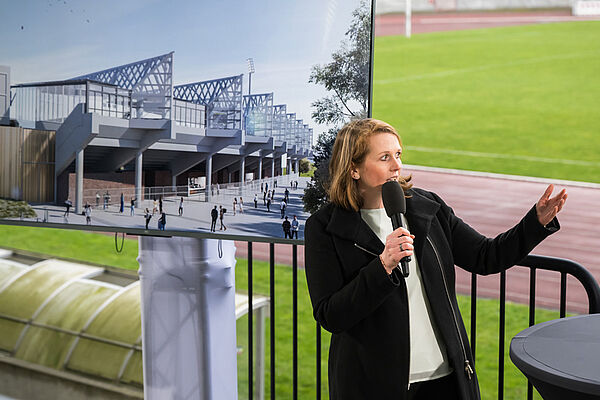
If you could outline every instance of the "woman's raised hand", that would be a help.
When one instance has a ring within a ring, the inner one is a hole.
[[[560,212],[567,199],[567,194],[565,189],[562,189],[555,197],[549,198],[554,189],[554,185],[550,184],[536,204],[536,210],[538,221],[544,226],[551,222],[556,215]]]

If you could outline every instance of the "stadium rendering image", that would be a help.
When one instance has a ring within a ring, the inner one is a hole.
[[[62,205],[66,200],[72,201],[76,213],[80,214],[85,204],[97,205],[104,202],[107,196],[114,205],[123,192],[126,208],[134,198],[137,206],[144,200],[167,196],[194,196],[208,202],[224,186],[235,187],[240,193],[247,182],[298,171],[299,160],[311,156],[313,130],[283,104],[274,104],[274,93],[250,94],[250,88],[244,90],[244,74],[178,85],[173,84],[174,52],[165,54],[65,80],[14,85],[12,89],[10,116],[21,128],[55,132],[48,148],[55,167],[48,191],[56,204]],[[35,175],[24,179],[39,180]]]

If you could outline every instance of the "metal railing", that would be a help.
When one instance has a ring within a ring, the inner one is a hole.
[[[560,318],[566,317],[566,304],[567,276],[571,275],[582,284],[587,294],[590,313],[600,313],[600,288],[593,275],[578,263],[569,260],[536,255],[529,255],[517,265],[530,269],[529,326],[533,325],[535,321],[536,270],[557,271],[561,278],[560,303]],[[261,241],[269,243],[270,344],[270,399],[276,399],[275,323],[277,316],[275,309],[277,301],[275,294],[275,243],[279,246],[285,244],[292,246],[292,296],[293,300],[292,311],[292,336],[293,340],[292,355],[292,399],[298,399],[298,245],[303,246],[303,241],[274,239],[269,238]],[[504,399],[505,322],[506,304],[506,272],[501,272],[500,277],[500,306],[498,399]],[[477,322],[476,318],[477,302],[477,276],[472,273],[471,286],[471,348],[474,359],[476,354]],[[316,321],[316,351],[315,380],[316,398],[321,399],[322,381],[321,361],[322,357],[321,346],[321,327]],[[253,325],[252,318],[248,318],[248,391],[250,400],[254,398],[253,391]],[[246,241],[247,245],[248,271],[248,287],[249,309],[252,309],[253,276],[253,240],[257,238],[243,237],[237,239]],[[528,399],[532,399],[532,385],[528,382]]]
[[[600,287],[591,273],[581,265],[570,260],[538,255],[529,255],[519,262],[518,266],[529,268],[529,327],[535,325],[536,275],[537,270],[560,272],[560,292],[559,315],[561,319],[566,316],[567,290],[567,276],[571,275],[581,283],[588,297],[589,313],[600,313]],[[498,340],[499,344],[498,357],[499,364],[498,377],[498,400],[504,399],[504,371],[506,328],[506,272],[502,271],[500,275],[500,304]],[[471,329],[470,338],[472,355],[475,361],[477,330],[476,320],[477,300],[477,274],[471,274]],[[531,400],[533,396],[533,386],[528,379],[527,388],[527,399]]]
[[[121,119],[131,119],[131,90],[123,89],[113,85],[87,81],[86,84],[86,112],[89,112],[104,116],[120,118]]]
[[[135,188],[131,186],[106,188],[88,189],[83,189],[83,204],[87,204],[98,209],[116,205],[120,205],[121,194],[123,194],[125,207],[129,207],[132,198],[136,198],[136,206],[140,207],[143,200],[152,200],[161,198],[184,197],[188,200],[205,201],[206,187],[202,186],[185,185],[173,186],[146,186],[142,188],[142,199],[137,198]],[[283,194],[286,188],[290,188],[290,182],[298,180],[299,174],[292,174],[257,180],[247,181],[242,184],[238,182],[212,184],[210,190],[212,201],[222,201],[245,195],[249,204],[253,199],[254,194],[258,194],[262,201],[261,183],[264,189],[267,183],[269,190],[275,189],[279,196]],[[278,186],[273,186],[276,181]]]
[[[204,128],[206,125],[206,107],[203,105],[190,102],[178,99],[174,99],[173,109],[174,115],[173,119],[177,125],[196,128]]]

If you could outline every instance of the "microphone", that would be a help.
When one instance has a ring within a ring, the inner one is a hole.
[[[403,227],[401,216],[406,212],[406,204],[404,192],[401,186],[397,181],[393,180],[394,181],[388,181],[382,185],[382,199],[386,213],[391,219],[394,231],[399,227]],[[408,264],[411,259],[409,255],[401,259],[399,265],[402,274],[405,278],[409,276],[409,269]]]

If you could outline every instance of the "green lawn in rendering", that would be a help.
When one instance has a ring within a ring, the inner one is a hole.
[[[392,123],[399,132],[406,147],[402,161],[409,164],[593,182],[600,182],[600,22],[558,23],[420,34],[408,39],[402,36],[377,37],[375,41],[373,101],[373,117]]]
[[[126,239],[122,253],[117,254],[114,249],[114,236],[69,230],[7,226],[0,225],[0,248],[9,247],[128,269],[137,269],[137,239]],[[288,266],[277,265],[275,269],[276,383],[277,398],[292,398],[292,269]],[[497,398],[498,364],[498,300],[478,299],[477,319],[478,323],[476,364],[483,398]],[[298,270],[298,306],[299,398],[315,398],[316,362],[316,325],[313,319],[304,272]],[[517,333],[527,327],[528,311],[527,306],[508,303],[506,318],[505,399],[522,399],[526,397],[526,381],[519,371],[514,367],[508,356],[510,339]],[[238,387],[241,399],[246,396],[248,384],[247,377],[247,315],[238,320],[237,329],[238,345],[242,350],[238,358]],[[269,263],[254,261],[253,283],[255,293],[269,295]],[[322,397],[327,399],[327,358],[330,334],[322,330]],[[236,291],[243,293],[247,292],[247,260],[239,259],[236,266]],[[468,332],[470,320],[470,297],[459,295],[459,302]],[[266,364],[266,391],[268,397],[270,390],[270,358],[269,354],[270,332],[267,326],[265,343],[267,347]],[[537,322],[558,318],[558,312],[537,309]]]

